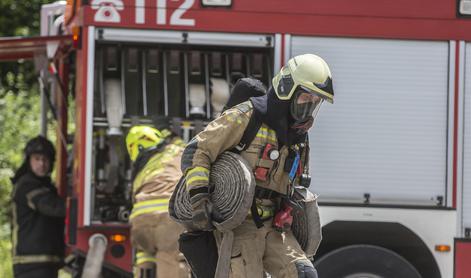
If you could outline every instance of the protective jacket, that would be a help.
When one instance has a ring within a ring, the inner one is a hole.
[[[236,106],[226,111],[221,116],[210,123],[205,130],[201,132],[190,141],[183,154],[182,161],[182,171],[186,174],[187,190],[209,185],[209,170],[219,154],[227,150],[234,149],[239,143],[254,111],[251,101],[247,101]],[[298,178],[298,174],[303,172],[303,167],[307,167],[307,161],[306,156],[307,150],[307,146],[302,144],[286,145],[280,146],[275,130],[271,129],[267,124],[263,123],[248,148],[241,152],[241,156],[248,162],[254,171],[256,180],[257,186],[266,189],[285,195],[288,194],[290,179],[290,169],[286,169],[287,160],[291,160],[292,155],[298,153],[300,157],[298,165],[294,170],[295,174],[292,178]],[[279,155],[270,157],[265,151],[267,147],[268,144],[271,151],[278,151]]]
[[[146,221],[147,216],[152,217],[151,215],[155,213],[164,212],[168,212],[168,201],[181,174],[180,165],[180,160],[184,144],[181,139],[174,139],[174,140],[152,155],[135,177],[132,190],[133,194],[133,209],[130,218],[131,223],[138,221]]]
[[[38,177],[30,171],[28,171],[16,181],[12,195],[12,223],[13,261],[15,273],[19,273],[23,270],[27,271],[36,265],[41,264],[60,265],[62,261],[64,253],[64,219],[66,211],[64,201],[58,196],[56,188],[51,182],[50,177]]]
[[[181,175],[181,155],[183,151],[184,143],[180,138],[174,138],[169,142],[150,149],[145,153],[140,154],[136,161],[135,166],[139,167],[136,171],[132,190],[133,208],[130,216],[131,230],[131,239],[133,247],[137,249],[135,269],[135,277],[150,277],[154,274],[145,274],[156,262],[157,266],[156,277],[188,277],[188,272],[178,251],[178,235],[184,231],[182,227],[170,219],[168,215],[168,205],[170,197]]]
[[[249,219],[231,231],[234,237],[232,246],[230,267],[231,277],[263,277],[266,270],[272,277],[317,277],[315,269],[307,257],[290,227],[291,212],[292,208],[289,202],[279,197],[292,198],[296,184],[309,186],[310,180],[308,173],[308,145],[307,132],[314,122],[313,106],[307,103],[314,103],[320,96],[314,96],[317,91],[322,92],[312,81],[317,81],[317,75],[330,77],[330,72],[327,66],[318,62],[316,57],[309,56],[298,63],[291,61],[290,68],[284,67],[278,78],[273,80],[273,87],[269,89],[267,94],[259,97],[253,97],[248,101],[227,110],[190,141],[182,156],[182,170],[185,175],[186,185],[192,205],[192,221],[200,230],[209,229],[205,222],[209,223],[215,216],[209,197],[214,189],[209,186],[210,168],[220,154],[228,150],[236,150],[251,165],[256,181],[255,200],[250,211],[253,221]],[[312,224],[317,226],[317,234],[312,233],[319,241],[321,240],[319,217]],[[312,214],[318,216],[317,204],[313,198]],[[300,85],[312,87],[313,93],[307,92]],[[246,140],[253,137],[253,129],[258,129],[254,139]],[[300,114],[299,111],[308,111],[312,115]],[[272,225],[260,224],[271,219]],[[224,245],[224,234],[222,241],[218,244],[221,249]],[[257,120],[257,127],[253,128],[253,119]],[[263,216],[274,207],[275,214],[269,213]],[[298,100],[303,95],[308,101]],[[215,231],[216,238],[220,231]],[[292,71],[293,75],[285,74]],[[296,97],[292,96],[296,90]]]
[[[231,254],[230,271],[232,277],[263,277],[264,270],[274,277],[318,277],[316,276],[303,276],[304,272],[315,271],[291,230],[281,233],[266,221],[273,219],[276,212],[276,205],[280,205],[280,197],[290,195],[292,185],[298,183],[301,175],[307,167],[307,161],[308,145],[303,143],[290,143],[289,137],[284,137],[280,143],[277,132],[264,121],[249,146],[239,154],[251,165],[257,185],[255,194],[256,212],[252,208],[244,222],[233,230],[234,238]],[[202,189],[208,185],[211,166],[222,152],[234,149],[239,143],[248,125],[253,113],[257,113],[251,101],[247,101],[225,111],[220,117],[209,123],[206,129],[193,138],[185,149],[182,159],[182,169],[185,174],[187,190]],[[256,224],[254,212],[265,223],[261,226]],[[215,231],[216,240],[221,247],[220,233]],[[320,241],[320,232],[317,239]]]

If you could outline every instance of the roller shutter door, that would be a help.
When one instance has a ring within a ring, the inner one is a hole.
[[[317,53],[329,63],[333,76],[335,95],[335,105],[324,104],[313,128],[310,132],[311,146],[311,170],[312,180],[311,189],[320,195],[320,201],[362,201],[365,193],[370,194],[372,202],[403,204],[432,204],[438,196],[445,196],[446,186],[448,92],[449,42],[365,39],[302,37],[293,36],[290,47],[292,56],[307,53]]]
[[[463,169],[463,195],[462,206],[463,226],[471,229],[471,75],[471,43],[467,43],[466,46],[465,71],[463,75],[465,78],[464,94],[465,98],[464,121],[464,144]]]

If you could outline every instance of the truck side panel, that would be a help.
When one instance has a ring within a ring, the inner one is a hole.
[[[449,41],[416,41],[309,37],[292,36],[291,55],[297,55],[303,53],[317,53],[328,62],[334,75],[335,105],[324,105],[316,121],[316,127],[310,131],[311,147],[312,190],[320,195],[320,201],[360,202],[367,201],[379,203],[411,205],[434,205],[444,201],[447,189],[447,156],[449,76]]]

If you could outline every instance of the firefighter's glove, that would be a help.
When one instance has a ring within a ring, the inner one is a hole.
[[[190,201],[192,209],[192,221],[194,226],[199,230],[211,231],[215,229],[211,222],[212,222],[213,205],[210,200],[210,193],[201,193],[191,194],[192,192],[190,190]]]

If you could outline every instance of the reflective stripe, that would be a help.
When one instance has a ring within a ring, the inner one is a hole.
[[[273,217],[275,214],[275,208],[273,207],[266,206],[256,205],[258,214],[261,219],[262,220],[266,220],[269,218]],[[252,214],[250,209],[248,214],[251,218]]]
[[[274,215],[274,209],[273,207],[259,206],[257,204],[257,210],[259,215],[262,219],[265,218],[273,217]]]
[[[274,131],[270,129],[263,127],[262,128],[261,127],[257,133],[256,137],[263,139],[267,139],[268,140],[276,143],[276,136]]]
[[[58,263],[62,261],[60,257],[59,256],[47,255],[26,255],[24,256],[15,256],[12,258],[13,264],[19,264],[38,263],[42,263],[49,262]]]
[[[17,222],[17,210],[15,202],[12,202],[12,245],[12,256],[14,257],[16,254],[18,234],[19,226]],[[17,187],[15,185],[15,191]],[[13,195],[14,197],[14,195],[16,192],[14,192]]]
[[[41,194],[46,193],[50,191],[48,188],[40,188],[33,190],[26,194],[27,201],[28,205],[31,209],[35,210],[36,208],[33,202],[33,198]]]
[[[51,262],[54,263],[59,263],[62,261],[61,257],[53,255],[17,255],[18,235],[19,228],[17,216],[17,210],[16,203],[12,202],[12,245],[12,263],[15,264],[41,263]],[[44,191],[50,191],[46,188],[42,188],[40,189],[36,189],[27,194],[32,194],[31,199]],[[16,193],[16,186],[13,192],[13,197]]]
[[[202,181],[209,182],[209,170],[203,167],[198,166],[194,168],[188,171],[188,172],[186,175],[186,182],[187,186],[192,186],[192,182],[193,183],[197,181]]]
[[[156,177],[162,173],[166,168],[168,163],[174,159],[175,159],[176,155],[183,150],[182,146],[171,144],[166,146],[162,152],[158,153],[151,157],[147,163],[139,173],[136,177],[133,182],[133,193],[138,192],[142,185],[144,185],[147,181],[152,179]]]
[[[149,169],[145,169],[147,168],[147,164],[144,169],[141,170],[141,171],[135,179],[135,180],[133,183],[133,191],[134,193],[139,191],[139,189],[146,183],[142,181],[145,180],[143,179],[147,177],[151,174],[154,176],[159,175],[163,172],[164,168],[160,166],[157,167],[151,170],[152,171],[151,173]],[[147,171],[148,176],[143,175],[142,173],[146,173]],[[150,173],[150,174],[148,173],[149,171]]]
[[[203,167],[198,166],[188,171],[187,175],[188,176],[186,177],[191,176],[195,173],[199,172],[206,173],[206,175],[209,175],[209,170]]]
[[[136,202],[133,206],[134,209],[150,205],[161,204],[168,204],[169,200],[170,199],[162,198],[160,199],[153,199],[144,201]]]
[[[137,252],[136,257],[136,265],[139,265],[148,262],[152,263],[156,263],[156,258],[151,254],[144,252]]]
[[[168,207],[169,201],[168,199],[157,199],[153,200],[150,200],[136,203],[134,206],[130,216],[130,220],[137,216],[143,214],[150,213],[158,211],[168,211]]]
[[[276,132],[274,130],[270,129],[269,128],[269,132],[268,139],[272,141],[277,142]]]
[[[193,177],[189,179],[187,179],[187,184],[188,186],[192,186],[193,183],[199,181],[209,181],[209,178],[207,177],[203,177],[199,176],[201,177],[195,176],[197,177]]]
[[[166,205],[161,205],[160,207],[156,206],[137,210],[133,210],[130,216],[130,220],[140,215],[154,212],[159,211],[165,212],[168,211],[168,204]]]

